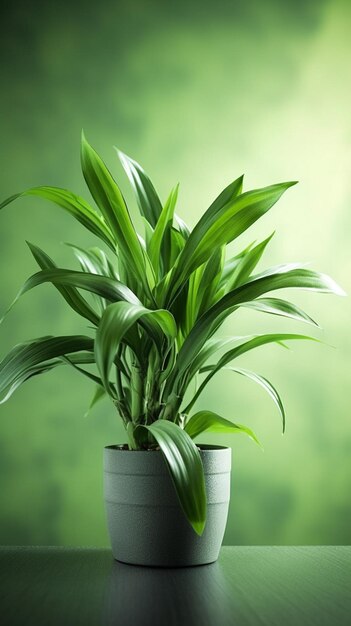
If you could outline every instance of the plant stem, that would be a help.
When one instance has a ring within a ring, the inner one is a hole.
[[[138,364],[134,362],[132,365],[131,370],[131,418],[134,423],[138,423],[143,413],[143,396],[144,378],[141,370]]]
[[[127,431],[129,449],[133,450],[137,450],[140,448],[139,447],[136,442],[134,435],[134,427],[133,422],[129,421],[126,426],[126,433]]]

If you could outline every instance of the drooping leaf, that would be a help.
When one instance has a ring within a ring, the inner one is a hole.
[[[342,289],[327,275],[303,268],[295,268],[281,266],[271,273],[266,273],[253,278],[224,296],[204,314],[198,320],[185,340],[179,352],[174,370],[168,382],[167,391],[175,384],[175,380],[180,377],[190,364],[210,336],[220,325],[240,304],[257,298],[268,291],[284,288],[299,288],[341,295],[345,295]]]
[[[99,214],[82,198],[68,190],[54,187],[41,186],[43,187],[35,187],[14,195],[8,198],[0,204],[0,210],[18,198],[31,195],[44,198],[54,203],[62,208],[75,218],[91,232],[107,244],[111,250],[115,253],[116,249],[116,243],[112,233]]]
[[[44,337],[22,343],[14,347],[4,358],[0,364],[0,404],[5,402],[21,384],[31,377],[38,374],[51,369],[59,363],[55,359],[64,355],[85,350],[92,351],[94,343],[92,338],[85,336],[62,336],[58,337]]]
[[[262,376],[252,371],[246,369],[230,367],[228,366],[224,368],[239,374],[252,380],[258,384],[263,387],[263,388],[273,400],[279,410],[282,420],[283,433],[285,432],[285,428],[286,420],[284,407],[280,395],[276,389],[269,380]]]
[[[185,379],[179,393],[183,396],[190,382],[193,378],[201,369],[209,358],[217,352],[229,344],[247,339],[252,338],[252,335],[248,336],[244,336],[214,337],[210,338],[192,361],[187,370]]]
[[[116,279],[116,276],[111,275],[110,270],[106,256],[98,256],[95,248],[95,253],[89,250],[85,250],[82,248],[73,244],[66,243],[72,250],[80,265],[83,272],[92,274],[112,277]],[[106,306],[106,299],[94,293],[94,299],[98,306],[101,312]]]
[[[264,334],[255,336],[226,352],[215,365],[209,365],[202,368],[200,373],[210,372],[202,382],[191,401],[184,410],[185,413],[188,413],[194,405],[201,393],[215,374],[222,369],[229,363],[240,356],[249,351],[270,343],[281,343],[282,341],[295,340],[309,340],[318,342],[319,340],[311,336],[296,334],[279,333],[275,334]]]
[[[311,324],[319,327],[318,323],[315,321],[301,309],[292,303],[283,299],[273,298],[260,298],[252,301],[241,303],[240,306],[275,315],[286,317]]]
[[[112,302],[120,300],[125,300],[136,304],[140,304],[139,300],[131,290],[127,286],[120,282],[109,277],[58,268],[52,268],[38,272],[27,279],[5,314],[5,316],[22,295],[33,288],[44,283],[49,282],[53,283],[55,286],[60,285],[83,289],[96,294]]]
[[[174,423],[166,420],[157,420],[153,424],[142,426],[150,432],[158,443],[167,465],[182,508],[189,522],[197,534],[201,536],[205,527],[206,517],[206,494],[203,468],[199,450],[187,433]]]
[[[95,325],[97,325],[99,321],[99,317],[92,308],[80,294],[75,286],[56,284],[56,288],[61,294],[72,309],[76,311],[80,315],[90,321]],[[57,266],[47,254],[37,246],[29,242],[27,242],[31,252],[42,270],[49,269],[57,269]]]
[[[185,432],[193,439],[199,435],[206,431],[212,432],[241,433],[248,435],[251,439],[261,447],[262,447],[257,437],[251,429],[243,425],[232,422],[211,411],[200,411],[193,415],[186,424],[185,428]]]

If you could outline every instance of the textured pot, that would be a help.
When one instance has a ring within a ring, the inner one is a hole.
[[[205,564],[217,561],[226,525],[230,494],[231,449],[226,447],[199,445],[204,468],[207,499],[207,519],[205,529],[202,536],[198,536],[187,521],[181,508],[167,467],[160,451],[134,451],[124,450],[116,446],[108,446],[104,448],[104,493],[108,527],[114,558],[122,562],[139,565],[173,567]]]

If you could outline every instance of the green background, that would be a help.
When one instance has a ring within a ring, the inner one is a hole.
[[[349,108],[351,49],[349,33],[351,10],[348,2],[332,1],[178,2],[131,0],[127,2],[21,2],[2,8],[0,126],[0,197],[40,184],[63,186],[87,196],[79,167],[79,139],[82,126],[89,140],[104,157],[131,200],[126,181],[112,149],[113,143],[143,164],[164,199],[175,182],[181,183],[178,213],[192,226],[220,190],[244,171],[246,175],[246,189],[295,178],[301,183],[289,191],[275,208],[238,241],[239,246],[277,231],[260,267],[291,261],[311,262],[312,267],[330,274],[350,292],[351,121]],[[291,351],[269,346],[242,358],[240,363],[272,379],[283,396],[287,412],[287,433],[282,437],[278,412],[261,388],[228,372],[215,377],[197,405],[253,427],[265,446],[264,453],[243,437],[212,435],[202,441],[233,445],[232,497],[225,544],[345,544],[350,542],[351,487],[350,370],[350,299],[303,292],[290,292],[289,297],[317,319],[324,330],[316,333],[331,346],[296,343]],[[91,398],[90,383],[71,370],[64,368],[25,384],[7,404],[0,406],[0,544],[108,545],[102,500],[102,448],[125,439],[113,406],[104,400],[88,418],[82,417]],[[37,270],[24,239],[40,245],[63,267],[76,267],[63,241],[92,246],[96,241],[68,216],[42,200],[21,199],[0,214],[0,305],[3,312],[27,276]],[[85,332],[85,323],[68,308],[53,287],[45,284],[24,296],[0,327],[1,355],[17,342],[40,335]],[[280,330],[306,331],[308,327],[246,310],[226,322],[225,335]]]

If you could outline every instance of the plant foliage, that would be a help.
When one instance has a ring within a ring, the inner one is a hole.
[[[64,365],[72,367],[95,383],[92,406],[105,395],[111,399],[124,423],[130,449],[140,450],[159,447],[167,464],[184,513],[196,532],[202,535],[206,516],[206,496],[203,470],[199,450],[193,440],[205,431],[243,433],[259,443],[252,430],[206,410],[192,413],[193,407],[204,388],[216,373],[225,368],[248,378],[262,386],[272,398],[278,408],[285,429],[285,413],[279,393],[268,380],[259,374],[230,365],[244,353],[269,343],[283,344],[291,340],[312,338],[305,335],[279,333],[224,339],[215,337],[223,322],[240,307],[248,307],[257,311],[286,317],[316,325],[308,315],[289,301],[267,296],[269,292],[288,287],[343,294],[341,288],[329,277],[298,265],[282,265],[254,274],[256,267],[272,235],[260,243],[238,251],[234,257],[226,259],[226,246],[235,240],[271,208],[294,182],[287,182],[243,192],[243,176],[234,181],[216,198],[191,232],[175,211],[178,193],[176,185],[163,205],[148,176],[138,163],[117,151],[123,167],[131,183],[145,227],[144,239],[137,233],[121,190],[101,158],[82,135],[81,148],[82,171],[95,206],[68,190],[54,187],[36,187],[10,197],[1,204],[1,209],[19,197],[31,195],[43,198],[66,211],[99,239],[106,249],[70,246],[80,265],[80,271],[58,268],[46,252],[33,244],[27,244],[40,270],[27,279],[15,301],[27,291],[45,282],[51,282],[73,310],[89,322],[89,334],[80,336],[43,337],[15,346],[0,364],[0,402],[5,402],[22,383],[34,376]],[[215,354],[229,344],[235,344],[216,360]],[[200,386],[193,388],[198,375],[204,375]],[[94,295],[93,304],[86,298],[86,291]]]

